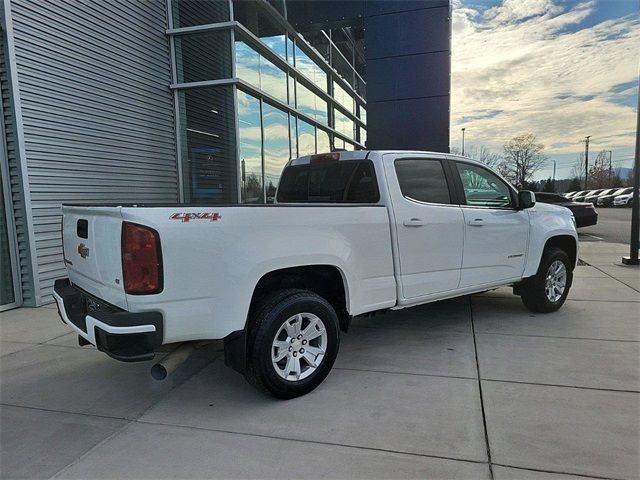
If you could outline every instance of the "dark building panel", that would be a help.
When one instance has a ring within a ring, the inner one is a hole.
[[[376,120],[369,121],[367,147],[371,149],[393,149],[426,150],[448,152],[449,138],[449,96],[403,100],[388,102],[378,102],[368,105],[368,117]]]
[[[443,7],[449,7],[449,0],[415,0],[411,1],[385,0],[370,0],[365,2],[364,16],[382,15],[392,13],[430,8]]]
[[[383,15],[394,13],[441,7],[449,8],[449,0],[324,0],[287,0],[287,13],[288,21],[297,29],[302,29],[306,26],[314,25],[323,28],[333,27],[337,24],[353,25],[355,20],[370,16]]]
[[[366,60],[392,56],[408,55],[450,50],[449,21],[449,7],[439,7],[405,12],[380,15],[365,18],[365,28]]]
[[[367,147],[371,149],[417,149],[449,152],[450,95],[450,8],[448,4],[441,6],[365,17],[365,49],[367,61],[367,101],[368,123]],[[404,4],[416,2],[396,2]]]
[[[435,53],[377,59],[367,61],[367,92],[369,100],[382,101],[438,96],[448,96],[450,91],[449,71],[450,67],[450,53],[448,51]]]

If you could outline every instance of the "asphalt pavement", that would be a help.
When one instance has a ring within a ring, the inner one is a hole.
[[[598,208],[598,221],[597,225],[578,229],[581,241],[603,241],[607,242],[629,244],[631,224],[631,208]]]

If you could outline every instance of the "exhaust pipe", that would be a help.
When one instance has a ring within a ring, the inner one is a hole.
[[[197,345],[196,342],[184,342],[160,361],[152,366],[150,374],[154,379],[159,381],[163,380],[189,358],[194,351]]]

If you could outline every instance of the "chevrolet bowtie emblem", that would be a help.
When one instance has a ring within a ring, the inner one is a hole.
[[[89,256],[89,248],[87,247],[82,243],[78,245],[78,254],[83,258],[85,258]]]

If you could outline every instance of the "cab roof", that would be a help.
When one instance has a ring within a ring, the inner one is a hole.
[[[436,158],[460,159],[470,163],[482,164],[473,159],[459,155],[447,153],[439,152],[415,150],[365,150],[347,151],[339,150],[341,151],[328,152],[303,156],[290,160],[289,165],[303,165],[311,163],[312,159],[321,159],[323,158],[330,159],[330,156],[335,155],[339,158],[332,159],[335,161],[358,160],[369,159],[373,160],[377,159],[381,159],[383,155],[391,154],[396,155],[418,155],[422,156],[427,155]]]

